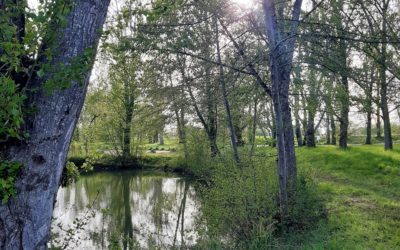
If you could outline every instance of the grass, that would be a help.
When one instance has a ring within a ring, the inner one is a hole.
[[[147,150],[153,149],[160,150],[179,150],[181,145],[179,145],[178,138],[169,137],[165,136],[167,137],[164,137],[164,144],[162,145],[157,142],[158,143],[148,143],[143,145],[143,149],[144,148]]]
[[[301,148],[297,150],[297,158],[299,171],[308,172],[313,174],[321,191],[325,197],[328,211],[328,220],[322,223],[313,231],[307,232],[302,235],[291,236],[286,238],[286,246],[289,250],[293,248],[300,249],[400,249],[400,150],[395,150],[391,152],[386,152],[382,149],[382,145],[374,146],[354,146],[345,151],[329,146],[323,146],[313,149]]]

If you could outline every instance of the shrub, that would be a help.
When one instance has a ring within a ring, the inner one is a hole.
[[[213,169],[210,181],[200,189],[202,200],[203,220],[207,222],[207,235],[211,238],[216,238],[225,244],[225,248],[246,249],[264,249],[279,248],[279,239],[284,238],[287,233],[294,234],[310,229],[319,224],[320,220],[326,217],[326,213],[323,201],[313,180],[305,174],[299,174],[295,190],[291,192],[288,218],[282,221],[279,214],[278,199],[278,188],[276,174],[276,164],[273,157],[269,160],[264,157],[249,157],[241,156],[243,162],[239,167],[234,161],[230,160],[232,154],[227,154],[219,159]]]
[[[227,157],[219,162],[214,171],[211,179],[210,186],[204,187],[203,194],[203,206],[204,218],[207,222],[208,230],[209,235],[218,235],[221,239],[228,239],[229,244],[234,244],[228,247],[237,247],[246,244],[254,238],[261,239],[255,236],[255,232],[262,230],[271,234],[274,230],[277,222],[274,218],[277,212],[276,199],[276,190],[277,190],[274,165],[260,162],[253,160],[243,160],[248,163],[241,168]]]
[[[192,173],[201,178],[209,178],[212,170],[215,165],[213,161],[217,158],[211,158],[211,155],[208,141],[203,131],[201,131],[194,129],[187,129],[187,143],[186,148],[187,152],[187,156],[186,163],[187,161],[187,166]]]

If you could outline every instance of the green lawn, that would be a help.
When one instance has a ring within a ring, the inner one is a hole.
[[[315,149],[301,148],[297,150],[297,159],[299,171],[311,173],[315,178],[326,202],[328,211],[328,220],[324,222],[315,230],[306,234],[288,239],[288,248],[312,249],[400,249],[400,149],[389,152],[385,152],[382,145],[374,146],[354,146],[347,150],[342,150],[329,146],[320,146]]]

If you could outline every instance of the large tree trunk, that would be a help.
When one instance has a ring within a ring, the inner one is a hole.
[[[74,82],[70,88],[47,95],[41,90],[35,93],[29,106],[37,108],[36,115],[27,131],[30,135],[26,142],[10,147],[9,152],[10,160],[21,162],[24,166],[21,175],[16,182],[17,195],[6,204],[0,206],[0,249],[46,249],[52,214],[56,196],[65,162],[67,153],[76,123],[84,101],[89,76],[87,72],[83,85]],[[104,22],[108,6],[110,0],[76,0],[71,11],[68,15],[68,25],[60,31],[58,39],[59,54],[54,56],[53,65],[67,64],[75,57],[83,53],[86,48],[96,47],[99,37],[99,32]],[[37,80],[36,85],[41,86],[43,82]]]
[[[349,87],[348,74],[349,76],[348,63],[348,47],[346,39],[338,39],[338,59],[340,66],[338,73],[340,76],[340,80],[338,96],[340,109],[339,120],[339,147],[343,149],[347,149],[348,138],[349,116],[349,110],[350,100]],[[342,16],[344,6],[342,1],[334,1],[332,17],[336,19],[341,19],[344,17]],[[344,36],[344,32],[345,28],[343,22],[335,22],[338,32],[340,37]]]
[[[293,6],[290,29],[288,37],[285,37],[286,33],[278,18],[285,18],[277,14],[274,1],[268,0],[264,0],[263,4],[265,15],[266,32],[268,37],[270,49],[270,68],[272,84],[272,97],[274,105],[276,120],[276,127],[278,151],[278,173],[280,205],[280,210],[282,219],[286,218],[288,211],[288,199],[294,187],[297,173],[291,112],[289,100],[289,95],[290,75],[292,70],[293,54],[297,34],[302,2],[302,0],[296,0]]]

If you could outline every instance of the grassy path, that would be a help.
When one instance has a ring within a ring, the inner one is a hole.
[[[299,171],[313,174],[327,203],[328,215],[328,220],[320,225],[316,230],[289,240],[287,248],[314,249],[400,249],[400,149],[392,152],[385,152],[380,145],[377,146],[354,146],[345,151],[333,147],[323,146],[313,149],[300,148],[297,152]],[[296,242],[304,242],[300,247]]]

